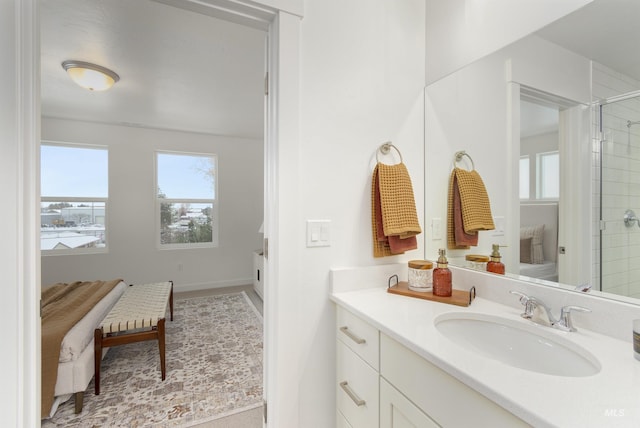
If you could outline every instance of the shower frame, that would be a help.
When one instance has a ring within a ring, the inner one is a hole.
[[[598,291],[603,291],[603,269],[604,265],[603,258],[603,236],[606,229],[603,209],[603,183],[604,145],[605,141],[603,123],[603,110],[605,106],[616,103],[635,98],[640,98],[640,90],[636,90],[597,101],[597,105],[599,140],[598,154],[599,174],[598,181],[599,187],[598,191],[599,195],[599,217],[598,221],[599,231],[599,262]],[[630,146],[630,134],[631,126],[640,124],[640,120],[634,121],[627,119],[627,127],[629,135],[629,148]]]

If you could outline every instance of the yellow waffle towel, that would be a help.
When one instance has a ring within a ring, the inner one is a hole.
[[[372,227],[374,247],[374,257],[380,257],[401,254],[405,251],[418,248],[414,237],[422,232],[418,219],[411,180],[406,167],[403,163],[392,165],[378,163],[374,170],[372,181]],[[389,238],[395,246],[396,250],[390,248]]]
[[[477,171],[470,171],[459,168],[454,168],[451,175],[449,183],[447,227],[447,243],[449,249],[470,248],[467,246],[458,244],[455,239],[454,218],[454,205],[453,201],[454,179],[457,181],[460,197],[463,225],[465,233],[472,234],[482,230],[491,230],[495,229],[488,194],[481,178]]]

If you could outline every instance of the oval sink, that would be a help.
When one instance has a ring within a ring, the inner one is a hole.
[[[475,313],[447,313],[436,318],[434,322],[437,329],[450,340],[468,350],[518,368],[550,375],[574,377],[589,376],[596,374],[600,371],[601,365],[591,353],[570,341],[549,332],[539,331],[545,328],[521,323],[501,317]]]

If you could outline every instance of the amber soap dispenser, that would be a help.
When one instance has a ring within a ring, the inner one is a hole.
[[[441,297],[448,297],[452,295],[452,276],[451,272],[448,268],[448,261],[446,257],[446,249],[439,249],[439,257],[437,261],[437,266],[433,272],[433,295]]]
[[[499,251],[499,244],[492,244],[492,252],[490,257],[490,261],[487,264],[487,271],[490,272],[505,275],[505,265],[501,261],[501,255]]]

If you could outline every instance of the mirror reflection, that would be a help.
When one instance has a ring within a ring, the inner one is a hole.
[[[640,98],[633,92],[640,89],[640,62],[634,50],[640,40],[640,29],[631,18],[640,16],[640,2],[629,1],[595,0],[588,5],[541,30],[463,68],[426,87],[426,220],[426,259],[436,259],[438,248],[446,248],[447,184],[455,152],[463,150],[470,154],[489,194],[496,230],[479,232],[478,245],[468,250],[448,250],[450,263],[468,267],[467,254],[491,255],[491,246],[498,243],[507,274],[541,283],[584,289],[591,286],[592,293],[614,298],[619,296],[640,297],[640,254],[640,211]],[[437,163],[435,159],[452,159],[451,163]],[[610,29],[606,32],[593,31],[604,26]]]
[[[519,274],[529,277],[558,282],[558,220],[558,209],[560,194],[559,115],[559,106],[550,104],[546,105],[535,99],[530,100],[521,94],[520,103],[520,132],[518,169],[519,173],[520,227]]]

